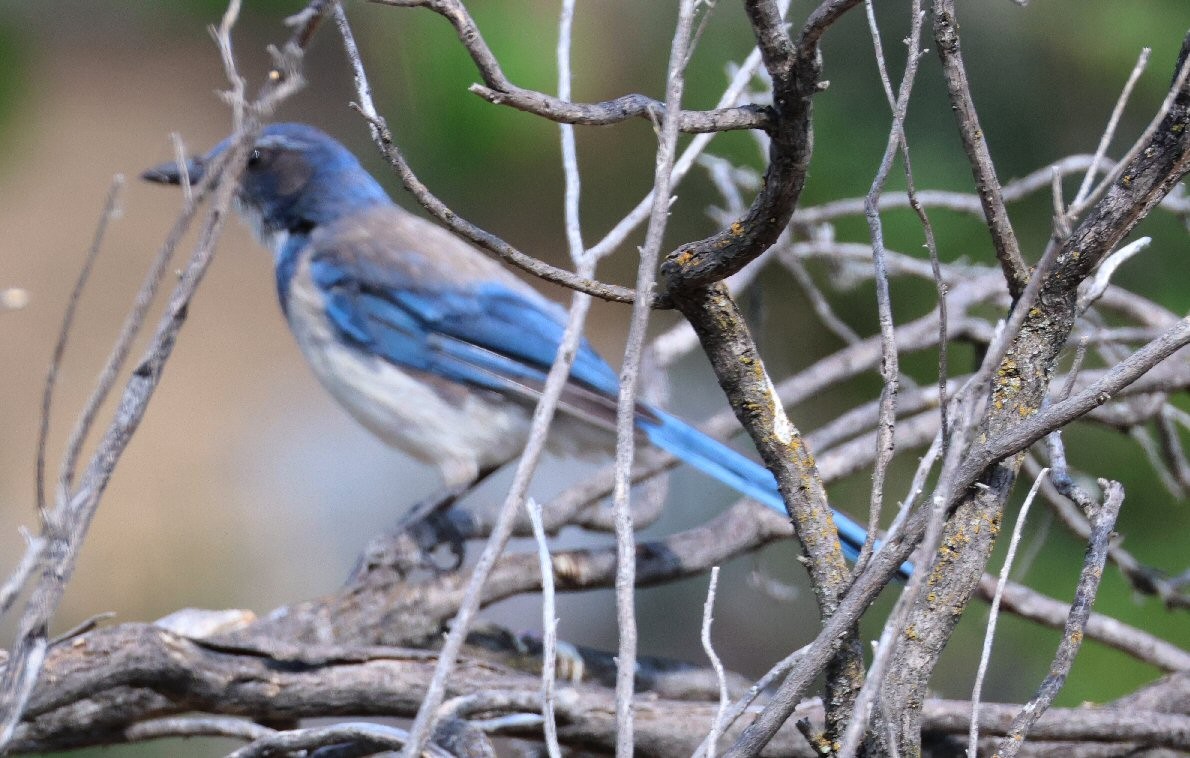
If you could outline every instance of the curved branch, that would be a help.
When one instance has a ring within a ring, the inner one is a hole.
[[[745,5],[764,63],[773,83],[773,99],[776,125],[770,132],[769,160],[761,190],[743,216],[718,233],[702,240],[683,245],[668,255],[661,268],[659,293],[664,297],[680,291],[705,287],[737,272],[774,243],[788,224],[804,185],[812,149],[812,99],[819,89],[821,69],[817,43],[823,31],[844,12],[859,4],[859,0],[834,0],[824,3],[813,13],[796,47],[790,39],[784,21],[774,3],[764,0],[746,0]]]
[[[470,55],[485,84],[471,85],[470,91],[493,104],[504,105],[559,123],[594,126],[617,124],[637,117],[658,123],[665,110],[664,103],[641,94],[630,94],[597,103],[576,103],[515,85],[508,79],[465,6],[457,0],[369,0],[377,4],[399,7],[424,7],[442,16],[455,28],[461,43]],[[760,106],[746,105],[705,111],[681,111],[677,118],[678,131],[685,133],[705,133],[752,129],[769,130],[774,118],[769,108]]]

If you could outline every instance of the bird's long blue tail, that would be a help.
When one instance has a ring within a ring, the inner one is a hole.
[[[756,500],[783,516],[787,515],[784,501],[778,490],[775,478],[768,469],[744,455],[709,437],[677,418],[658,410],[650,409],[651,417],[643,415],[639,417],[638,426],[652,444],[743,494]],[[855,561],[866,538],[866,529],[844,514],[833,509],[834,521],[838,530],[844,556],[850,561]],[[912,573],[912,564],[905,562],[898,573],[905,579]]]

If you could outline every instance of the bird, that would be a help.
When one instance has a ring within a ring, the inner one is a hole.
[[[299,347],[320,383],[355,419],[389,445],[438,468],[447,488],[462,488],[520,456],[526,442],[532,411],[558,350],[567,320],[566,311],[468,242],[399,206],[345,146],[319,129],[299,122],[265,125],[254,143],[233,199],[234,208],[274,257],[276,288],[282,311]],[[786,517],[788,513],[773,474],[762,465],[655,406],[640,401],[635,408],[635,426],[641,439]],[[619,377],[586,339],[582,339],[561,398],[549,445],[564,456],[609,449],[614,442]],[[143,172],[144,180],[164,184],[199,183],[206,168],[232,145],[228,137],[202,156],[161,164]],[[843,513],[833,512],[845,558],[856,560],[867,530]],[[898,572],[907,577],[913,566],[905,562]]]

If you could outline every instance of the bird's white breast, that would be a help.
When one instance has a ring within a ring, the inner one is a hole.
[[[323,297],[310,278],[307,261],[300,262],[288,289],[287,316],[299,345],[321,383],[361,423],[387,443],[439,467],[448,486],[472,481],[480,470],[508,462],[522,451],[528,430],[528,414],[524,406],[473,392],[440,393],[416,376],[383,359],[337,339],[334,328],[325,315]]]

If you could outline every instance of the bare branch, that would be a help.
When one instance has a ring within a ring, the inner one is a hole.
[[[309,646],[303,659],[277,657],[260,648],[235,649],[200,643],[147,625],[128,624],[89,632],[79,644],[55,647],[48,657],[46,686],[35,695],[27,721],[20,726],[11,747],[13,753],[46,752],[124,740],[123,720],[141,723],[194,710],[215,714],[251,713],[264,721],[319,716],[409,716],[415,711],[435,661],[421,651],[344,648],[319,658]],[[1030,729],[1030,743],[1058,740],[1102,741],[1118,745],[1130,743],[1181,750],[1190,749],[1190,715],[1182,708],[1167,709],[1170,704],[1184,703],[1190,677],[1180,674],[1166,681],[1157,704],[1141,700],[1112,707],[1052,709]],[[637,725],[639,754],[655,756],[693,753],[703,736],[689,724],[710,722],[718,708],[714,703],[649,697]],[[521,713],[539,698],[538,676],[467,658],[449,687],[452,698],[476,697],[475,702],[502,707],[496,713]],[[611,692],[586,684],[572,687],[560,701],[560,740],[577,749],[606,751],[614,745],[615,733]],[[928,735],[965,735],[969,724],[970,703],[927,699],[923,704],[923,727]],[[1005,735],[1019,707],[1005,704],[983,704],[978,718],[987,735]],[[784,756],[815,756],[791,723],[779,732],[769,749]],[[796,708],[795,717],[822,723],[822,704],[806,703]],[[517,736],[540,738],[540,722],[513,730]],[[740,728],[730,727],[726,737],[736,738]],[[478,715],[463,709],[461,716]]]
[[[1190,653],[1145,631],[1098,613],[1092,613],[1085,628],[1087,637],[1161,669],[1172,672],[1190,672]],[[1053,628],[1062,628],[1067,621],[1070,606],[1017,583],[1007,582],[1002,593],[1002,609],[1020,617]],[[995,591],[996,579],[986,574],[980,581],[978,592],[982,599],[990,601]]]
[[[634,118],[657,122],[666,108],[666,104],[640,94],[625,95],[615,99],[591,104],[571,102],[567,93],[559,93],[558,97],[516,86],[506,76],[465,6],[456,0],[369,0],[378,4],[402,7],[424,7],[444,17],[454,27],[463,46],[469,53],[484,81],[483,85],[473,84],[470,91],[493,104],[506,105],[559,123],[592,126],[615,124]],[[772,115],[767,109],[754,106],[720,108],[713,111],[678,111],[675,117],[679,132],[704,133],[746,129],[765,129],[771,125]]]
[[[1028,272],[1002,198],[1000,186],[983,131],[979,122],[959,47],[958,24],[955,14],[954,0],[937,0],[934,7],[935,23],[935,38],[953,110],[971,167],[997,257],[1003,270],[1010,294],[1015,298],[1022,293],[1028,281]]]
[[[633,755],[634,744],[632,703],[636,668],[637,642],[635,611],[635,542],[629,496],[635,452],[636,391],[649,315],[649,302],[655,287],[656,267],[667,222],[678,133],[678,117],[685,84],[685,66],[689,56],[695,0],[682,0],[669,56],[665,111],[660,124],[653,185],[653,204],[638,267],[636,291],[642,295],[633,304],[628,337],[621,369],[616,421],[615,482],[613,497],[613,511],[617,550],[616,601],[619,635],[616,686],[617,757],[628,758]]]
[[[124,737],[130,742],[148,741],[169,737],[184,737],[217,736],[252,741],[266,738],[276,733],[276,730],[240,718],[189,716],[181,717],[165,717],[136,722],[125,730]]]
[[[314,750],[344,744],[365,748],[369,752],[400,749],[407,744],[409,737],[405,730],[386,725],[370,723],[345,723],[334,725],[291,730],[260,737],[248,745],[229,754],[228,758],[263,758],[281,753],[289,753]],[[430,758],[449,758],[453,754],[435,746],[427,746],[421,754]]]
[[[776,241],[787,224],[803,188],[811,150],[811,125],[812,97],[817,92],[820,76],[817,45],[819,37],[841,14],[858,4],[861,0],[837,0],[822,3],[812,14],[796,45],[790,39],[777,5],[770,0],[747,0],[745,6],[767,70],[773,82],[773,99],[780,128],[771,134],[770,155],[762,188],[745,214],[726,229],[708,238],[682,246],[668,255],[661,268],[662,294],[667,295],[710,285],[741,269]]]
[[[42,519],[46,518],[47,502],[45,492],[46,451],[51,415],[51,407],[58,374],[81,295],[89,279],[90,273],[100,250],[108,224],[120,214],[119,200],[124,184],[124,176],[117,174],[112,180],[100,219],[95,231],[93,240],[72,290],[53,351],[43,393],[38,434],[35,472],[36,504]],[[0,613],[7,609],[7,603],[0,603]]]
[[[1140,76],[1146,67],[1152,50],[1146,47],[1142,49],[1137,61],[1124,86],[1113,110],[1096,150],[1093,164],[1087,171],[1070,206],[1075,207],[1082,205],[1088,197],[1094,177],[1094,171],[1093,166],[1104,157],[1114,135],[1123,111]]]
[[[1083,568],[1059,648],[1049,674],[1040,687],[1036,696],[1022,708],[1020,713],[1014,718],[1008,734],[998,743],[996,752],[1008,758],[1015,756],[1029,729],[1047,710],[1063,685],[1081,645],[1084,631],[1102,576],[1111,534],[1124,498],[1123,488],[1118,482],[1099,481],[1105,492],[1104,503],[1092,514],[1093,530]]]
[[[529,497],[525,502],[533,528],[541,571],[543,640],[541,690],[541,708],[544,725],[544,735],[547,752],[550,758],[560,758],[561,750],[558,743],[555,710],[556,667],[558,651],[557,646],[557,616],[552,562],[542,523],[541,506]]]
[[[716,745],[725,727],[727,711],[730,701],[724,666],[715,651],[711,638],[711,629],[713,621],[713,609],[719,574],[719,566],[714,566],[711,570],[707,596],[704,606],[701,630],[701,642],[719,681],[719,706],[709,732],[703,743],[706,747],[706,755],[710,758],[714,758]]]
[[[1048,469],[1042,469],[1038,474],[1018,514],[1013,530],[1007,554],[1003,564],[992,600],[981,654],[972,694],[972,714],[968,740],[968,758],[976,758],[976,751],[979,740],[979,723],[978,718],[984,680],[989,662],[997,625],[1000,606],[1009,575],[1014,563],[1016,552],[1029,509],[1039,489],[1048,473]]]

